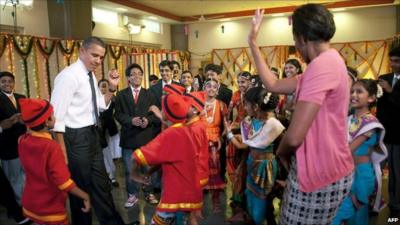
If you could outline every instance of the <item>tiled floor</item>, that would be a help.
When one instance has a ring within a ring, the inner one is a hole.
[[[118,177],[117,177],[120,187],[114,188],[112,192],[117,209],[126,223],[130,223],[137,220],[141,221],[141,224],[149,224],[151,217],[154,212],[155,207],[146,203],[144,200],[140,200],[138,205],[129,209],[125,209],[123,205],[126,199],[125,192],[122,166],[119,162],[117,165]],[[230,193],[229,187],[221,198],[224,203],[222,212],[214,215],[211,211],[210,197],[206,195],[205,200],[205,208],[204,213],[205,219],[200,222],[201,225],[219,225],[228,224],[235,225],[240,223],[232,224],[234,223],[225,222],[225,218],[229,217],[231,214],[230,207],[225,207],[227,202],[225,196]],[[396,224],[400,224],[400,221],[396,223],[387,223],[389,212],[388,208],[385,208],[379,215],[370,218],[370,225]],[[16,223],[12,220],[8,219],[6,215],[5,209],[0,206],[0,225],[15,225]],[[383,183],[384,187],[383,197],[388,200],[387,191],[387,179],[384,179]],[[97,225],[98,223],[94,215],[94,225]],[[140,197],[143,199],[143,196]]]

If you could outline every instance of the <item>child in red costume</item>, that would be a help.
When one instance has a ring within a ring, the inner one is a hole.
[[[27,133],[20,137],[18,149],[21,162],[26,175],[26,182],[22,198],[23,214],[38,224],[68,224],[67,213],[65,206],[68,192],[75,195],[83,200],[84,207],[81,211],[88,212],[91,208],[88,194],[78,188],[71,178],[60,146],[57,142],[53,141],[51,135],[48,130],[54,128],[55,119],[53,115],[53,108],[48,101],[37,99],[20,99],[19,101],[21,108],[22,119],[29,129]]]
[[[162,131],[153,141],[141,148],[134,151],[132,157],[139,165],[150,166],[160,165],[162,170],[162,183],[163,191],[155,214],[152,219],[152,224],[173,224],[176,218],[176,213],[181,212],[190,212],[202,208],[202,189],[200,184],[199,163],[198,152],[194,146],[198,145],[189,126],[185,126],[183,122],[187,120],[187,115],[191,106],[189,97],[176,94],[168,94],[162,98],[162,113],[166,119],[175,124]],[[134,167],[131,173],[133,178],[136,182],[146,183],[150,182],[144,176],[138,175]]]

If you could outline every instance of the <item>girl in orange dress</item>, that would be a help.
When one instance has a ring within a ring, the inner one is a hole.
[[[206,190],[209,190],[212,196],[213,210],[215,213],[220,211],[220,205],[219,196],[220,192],[224,189],[225,185],[223,178],[220,175],[221,166],[219,157],[220,155],[221,141],[220,137],[222,136],[224,115],[225,117],[227,110],[226,105],[221,101],[216,99],[218,93],[219,87],[219,83],[214,79],[207,79],[205,83],[205,90],[207,94],[204,110],[202,113],[201,118],[206,122],[207,126],[206,132],[209,143],[209,156],[210,154],[209,163],[209,172],[210,172],[208,184],[205,187]]]

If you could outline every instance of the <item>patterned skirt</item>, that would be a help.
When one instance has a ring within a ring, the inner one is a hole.
[[[219,189],[224,189],[225,185],[224,181],[220,175],[221,168],[220,159],[220,150],[217,150],[218,144],[217,142],[209,142],[209,179],[208,183],[205,187],[205,189],[210,189],[214,190]]]
[[[307,193],[300,190],[299,184],[297,178],[297,166],[295,157],[292,157],[291,167],[287,181],[287,186],[285,190],[281,209],[280,224],[285,225],[295,224],[300,225],[324,225],[331,224],[333,218],[340,204],[349,192],[351,188],[353,179],[353,174],[348,175],[333,183],[323,188],[316,191]]]

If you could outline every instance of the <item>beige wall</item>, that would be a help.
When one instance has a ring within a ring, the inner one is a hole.
[[[147,31],[144,28],[140,34],[136,34],[132,35],[132,41],[136,43],[140,43],[158,46],[163,49],[171,49],[171,45],[170,24],[163,24],[163,30],[162,34],[159,34]],[[93,31],[93,35],[109,39],[129,41],[130,37],[127,31],[124,27],[111,26],[106,24],[96,23],[95,29]]]
[[[47,1],[43,0],[34,0],[32,6],[28,8],[26,7],[17,7],[17,25],[24,28],[24,34],[31,35],[49,37],[49,28],[47,6]],[[0,11],[0,24],[9,25],[13,26],[13,17],[11,16],[12,8],[13,7],[7,6],[3,12],[3,6],[1,6]]]
[[[396,10],[395,6],[383,6],[385,7],[361,8],[338,12],[334,12],[334,16],[336,24],[337,30],[332,42],[347,42],[369,40],[379,40],[389,38],[394,36],[396,32]],[[226,48],[247,47],[247,36],[252,18],[244,18],[244,19],[222,22],[210,22],[191,24],[189,26],[190,33],[189,36],[189,49],[192,53],[192,68],[197,71],[197,69],[200,65],[200,61],[205,60],[210,57],[209,53],[214,49]],[[288,22],[288,17],[271,17],[269,16],[264,18],[264,22],[258,38],[259,45],[263,46],[276,45],[294,45],[293,41],[291,27]],[[221,33],[221,25],[225,26],[225,33]],[[194,37],[196,29],[198,32],[198,38]]]

